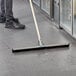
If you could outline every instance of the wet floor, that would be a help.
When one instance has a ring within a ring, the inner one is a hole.
[[[42,41],[45,43],[43,44],[60,44],[68,42],[70,43],[70,47],[68,48],[62,48],[54,49],[44,50],[25,52],[20,53],[16,54],[12,53],[12,48],[23,48],[29,46],[34,46],[38,45],[38,41],[37,36],[33,19],[32,15],[28,1],[29,0],[14,0],[14,16],[19,18],[19,19],[21,23],[26,25],[26,29],[24,30],[20,30],[6,29],[4,24],[0,24],[0,76],[76,76],[75,73],[76,75],[76,43],[75,39],[74,39],[65,32],[65,31],[57,29],[53,23],[44,15],[40,11],[39,9],[36,9],[37,7],[34,8],[35,10],[36,15],[40,32]]]

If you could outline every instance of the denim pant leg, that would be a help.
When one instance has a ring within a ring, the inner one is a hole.
[[[5,0],[1,0],[1,13],[4,17],[5,13]]]
[[[12,19],[13,15],[12,9],[13,5],[13,0],[6,0],[6,21],[8,21]]]

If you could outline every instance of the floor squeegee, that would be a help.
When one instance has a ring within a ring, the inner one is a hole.
[[[29,0],[32,13],[34,21],[37,34],[38,38],[38,46],[30,47],[20,48],[22,49],[18,48],[13,48],[12,51],[13,53],[18,52],[28,51],[37,50],[47,49],[56,48],[62,48],[69,47],[69,43],[68,42],[61,44],[58,43],[58,44],[51,45],[53,44],[47,45],[43,44],[43,42],[42,42],[39,30],[36,17],[35,14],[34,8],[33,5],[32,0]]]

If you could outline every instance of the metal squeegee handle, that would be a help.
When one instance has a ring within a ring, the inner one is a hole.
[[[36,29],[39,42],[40,45],[42,45],[40,34],[37,21],[36,18],[33,5],[32,0],[29,0],[32,13],[35,25]]]

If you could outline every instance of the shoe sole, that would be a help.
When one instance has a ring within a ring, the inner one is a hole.
[[[5,28],[12,29],[25,29],[25,27],[21,27],[17,28],[10,26],[5,26]]]

